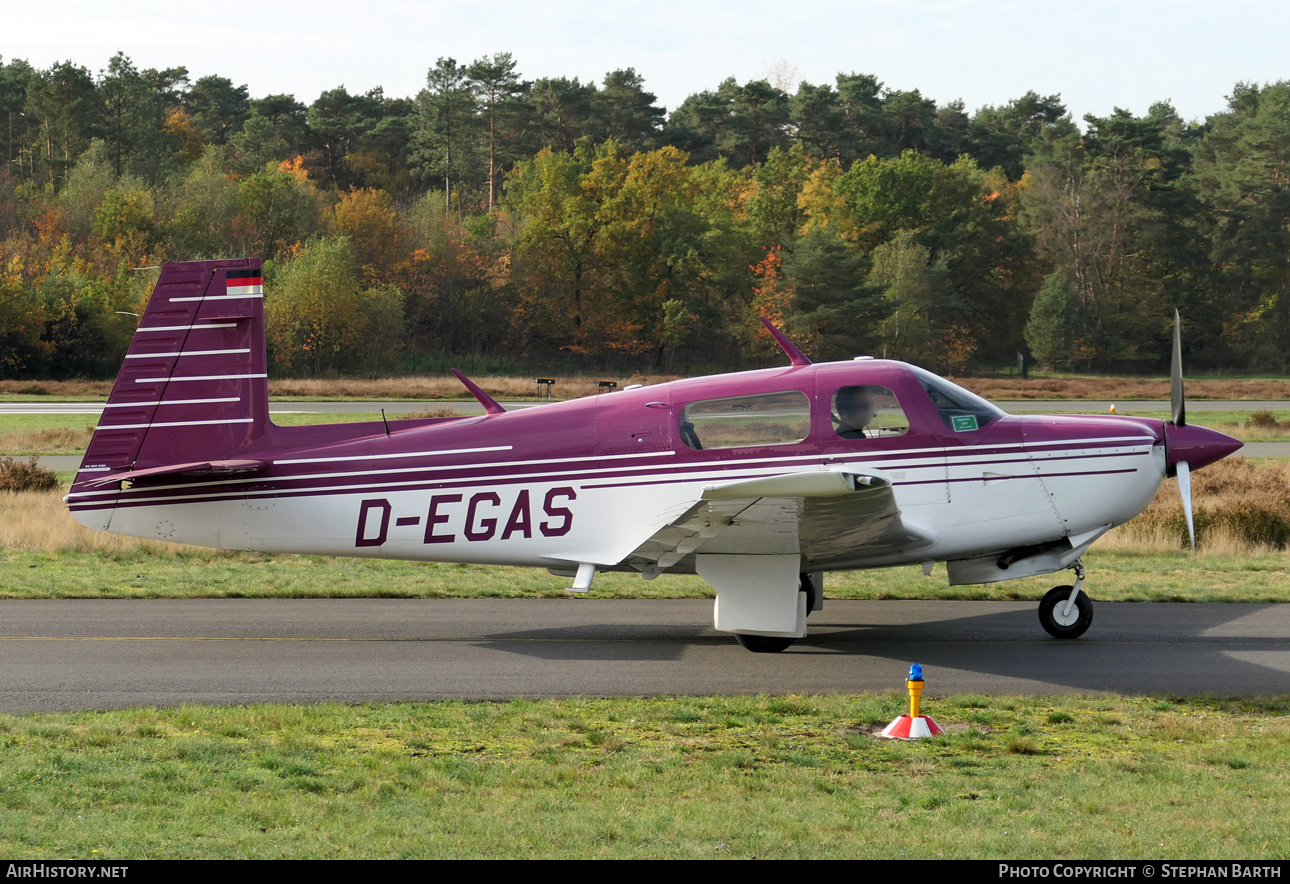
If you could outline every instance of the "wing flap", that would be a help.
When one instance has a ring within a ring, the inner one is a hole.
[[[852,468],[823,471],[799,472],[707,485],[698,501],[639,545],[625,561],[649,578],[674,567],[695,554],[773,555],[798,554],[811,561],[841,560],[862,553],[893,552],[903,547],[922,545],[927,539],[903,524],[889,477],[877,470],[865,471]]]

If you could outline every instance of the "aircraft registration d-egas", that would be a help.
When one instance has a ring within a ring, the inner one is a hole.
[[[1040,604],[1040,623],[1054,637],[1077,638],[1093,620],[1080,557],[1098,537],[1142,511],[1167,476],[1178,475],[1190,519],[1190,473],[1239,449],[1238,440],[1185,422],[1177,323],[1175,327],[1173,421],[1111,416],[1017,416],[919,367],[877,358],[814,365],[768,323],[790,362],[788,366],[678,381],[508,412],[463,376],[459,376],[485,408],[485,415],[280,428],[269,420],[261,261],[225,260],[165,265],[67,500],[78,521],[101,531],[220,548],[542,567],[573,578],[574,591],[589,591],[595,571],[696,573],[716,588],[715,626],[755,652],[779,652],[807,633],[807,617],[821,607],[824,572],[946,562],[950,584],[986,583],[1072,569],[1078,579],[1049,593]]]

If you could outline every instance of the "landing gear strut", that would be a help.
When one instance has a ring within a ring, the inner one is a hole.
[[[737,633],[735,637],[742,647],[755,653],[779,653],[791,646],[796,639],[791,637],[767,636],[741,633]],[[808,616],[815,607],[817,602],[819,590],[810,574],[803,572],[800,576],[800,591],[806,595],[806,608]]]
[[[1091,625],[1093,617],[1093,603],[1082,590],[1085,573],[1081,560],[1077,560],[1072,566],[1077,578],[1074,586],[1067,585],[1055,587],[1044,596],[1039,607],[1039,620],[1046,632],[1057,639],[1073,639],[1082,635]]]

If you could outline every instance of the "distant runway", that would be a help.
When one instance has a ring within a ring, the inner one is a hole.
[[[729,693],[843,693],[902,690],[909,663],[924,664],[930,697],[963,692],[1002,695],[1103,692],[1254,695],[1290,692],[1290,605],[1098,603],[1093,627],[1083,639],[1068,643],[1050,639],[1039,629],[1035,604],[1018,602],[830,601],[811,621],[811,636],[779,655],[754,655],[711,629],[711,602],[696,600],[10,600],[0,601],[0,710],[11,713],[212,703],[497,699],[518,696],[638,696]]]

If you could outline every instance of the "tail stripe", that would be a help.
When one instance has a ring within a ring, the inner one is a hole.
[[[170,298],[169,301],[173,303],[184,302],[195,302],[252,298],[262,299],[264,294],[226,294],[224,295],[211,295],[191,297]]]
[[[176,400],[166,400],[135,402],[108,403],[103,408],[140,407],[148,407],[168,405],[184,405],[224,403],[241,401],[241,397],[225,397],[223,398]]]
[[[161,326],[136,329],[136,333],[196,330],[229,328],[235,328],[237,323],[205,323],[203,324],[172,326]]]
[[[240,348],[238,349],[208,350],[130,354],[125,357],[128,359],[192,356],[219,355],[249,353],[251,348]]]
[[[238,418],[234,419],[200,420],[194,421],[159,422],[136,424],[106,425],[101,428],[115,430],[122,429],[148,429],[164,427],[174,427],[229,424],[252,423],[255,418]]]
[[[252,374],[216,375],[203,376],[148,378],[135,379],[137,383],[155,383],[164,382],[197,381],[227,380],[236,379],[262,379],[267,378],[267,373]]]

